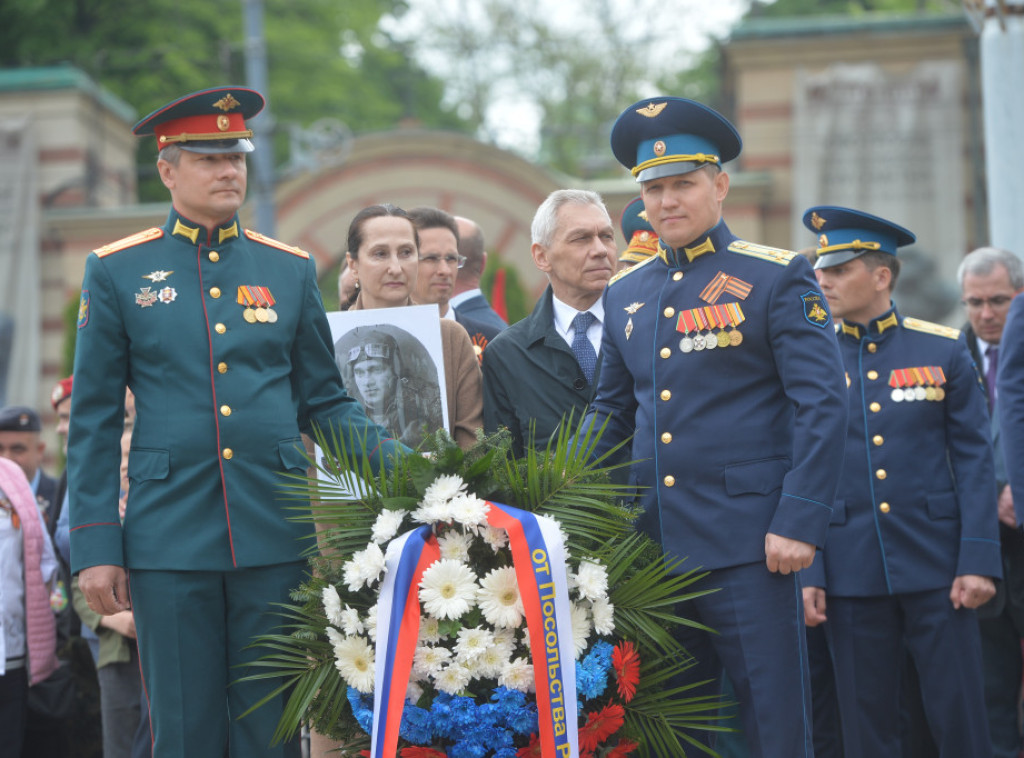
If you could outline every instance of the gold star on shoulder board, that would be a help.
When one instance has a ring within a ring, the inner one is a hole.
[[[146,275],[142,277],[150,280],[155,283],[165,281],[174,271],[170,271],[158,270]]]
[[[634,303],[624,307],[624,309],[627,313],[631,315],[636,313],[639,309],[645,305],[645,303],[634,302]]]

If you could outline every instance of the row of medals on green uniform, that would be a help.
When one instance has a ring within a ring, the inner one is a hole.
[[[276,302],[266,287],[250,286],[238,286],[237,302],[245,307],[242,314],[245,321],[249,323],[275,323],[278,319],[278,315],[272,307]]]

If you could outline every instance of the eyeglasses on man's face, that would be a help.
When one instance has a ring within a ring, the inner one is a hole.
[[[971,310],[982,310],[986,305],[993,310],[1001,310],[1007,308],[1013,299],[1011,295],[998,295],[986,298],[969,297],[962,300],[962,304],[967,308]]]
[[[443,262],[453,267],[460,269],[463,267],[467,259],[465,256],[451,254],[443,256],[439,254],[430,254],[419,257],[420,263],[436,266]]]

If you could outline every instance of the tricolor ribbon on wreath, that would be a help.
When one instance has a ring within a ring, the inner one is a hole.
[[[555,520],[491,501],[486,520],[491,527],[506,530],[522,600],[533,657],[542,758],[578,758],[576,681],[565,551]],[[402,535],[390,542],[385,553],[385,574],[379,597],[375,666],[374,715],[370,754],[374,758],[389,758],[397,753],[400,724],[419,633],[421,611],[417,592],[424,572],[440,557],[439,545],[430,526],[423,526]]]

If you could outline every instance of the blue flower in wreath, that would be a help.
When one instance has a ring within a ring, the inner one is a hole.
[[[357,723],[362,730],[371,734],[373,719],[373,706],[372,699],[364,699],[361,693],[354,688],[349,687],[347,691],[347,698]]]
[[[613,650],[613,646],[605,641],[598,641],[582,661],[576,661],[577,693],[585,700],[591,700],[602,695],[607,688]]]
[[[413,744],[424,745],[431,744],[433,737],[433,725],[434,721],[429,711],[407,703],[404,707],[400,727],[400,736]]]

